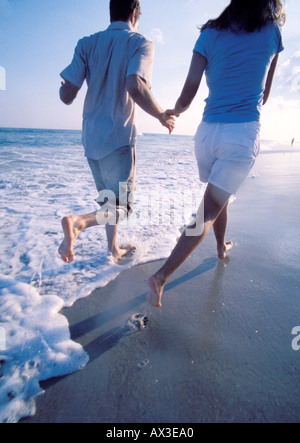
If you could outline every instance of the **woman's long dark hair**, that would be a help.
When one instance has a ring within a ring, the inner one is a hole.
[[[253,32],[260,29],[270,22],[279,24],[280,25],[285,25],[286,17],[283,11],[283,2],[280,0],[231,0],[231,3],[218,18],[214,20],[210,20],[201,28],[201,32],[208,28],[211,28],[219,30],[223,30],[230,29],[237,32],[242,31]]]

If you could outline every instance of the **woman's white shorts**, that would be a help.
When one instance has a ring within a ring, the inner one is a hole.
[[[243,123],[212,123],[202,122],[199,127],[195,139],[195,150],[200,176],[200,180],[205,183],[209,183],[231,194],[236,194],[241,185],[248,175],[251,170],[260,151],[260,132],[261,126],[258,121]]]

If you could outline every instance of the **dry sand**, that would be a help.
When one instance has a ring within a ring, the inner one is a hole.
[[[167,287],[161,311],[145,304],[147,278],[161,266],[159,262],[146,264],[124,272],[106,287],[97,291],[62,312],[69,320],[72,338],[82,344],[90,356],[90,362],[83,370],[63,378],[48,381],[44,384],[45,394],[37,399],[37,416],[22,421],[28,423],[131,423],[300,422],[300,353],[292,349],[292,329],[300,324],[300,206],[300,154],[261,154],[254,171],[255,178],[246,181],[235,202],[231,205],[228,238],[234,241],[235,247],[225,262],[217,261],[213,233],[173,277]],[[147,314],[150,320],[146,329],[129,334],[124,326],[131,315],[137,313]]]

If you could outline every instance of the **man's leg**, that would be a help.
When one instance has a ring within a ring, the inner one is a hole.
[[[116,264],[120,258],[132,251],[133,247],[123,248],[119,247],[117,241],[117,235],[120,211],[124,220],[124,213],[130,204],[129,200],[133,193],[135,185],[135,149],[126,147],[117,150],[100,161],[88,160],[99,195],[98,197],[100,205],[104,204],[101,211],[79,216],[65,217],[62,221],[62,225],[65,237],[59,249],[59,254],[64,262],[70,262],[74,261],[74,255],[73,248],[76,240],[83,230],[96,226],[106,226],[106,230],[109,255],[113,257]],[[119,194],[120,183],[124,182],[128,184],[128,193],[123,191],[123,202],[118,209],[120,195]],[[111,205],[105,203],[106,201],[111,199]]]
[[[96,213],[92,213],[87,215],[77,216],[64,217],[62,221],[62,226],[64,234],[64,239],[60,246],[58,251],[61,257],[64,262],[74,262],[74,256],[73,247],[76,240],[82,231],[90,227],[98,225],[96,217]]]
[[[106,229],[109,257],[110,255],[113,259],[115,263],[118,263],[120,259],[128,254],[134,250],[136,248],[134,248],[130,246],[123,248],[119,247],[118,244],[117,237],[118,229],[118,225],[106,225]]]
[[[222,211],[219,216],[216,220],[213,226],[216,239],[217,242],[218,256],[220,260],[224,260],[226,257],[227,252],[229,252],[233,247],[233,242],[231,241],[226,242],[226,234],[228,222],[228,204],[227,204]]]
[[[59,254],[64,262],[74,262],[74,255],[73,248],[76,240],[83,230],[100,225],[106,226],[106,231],[108,243],[108,251],[116,263],[122,257],[130,252],[131,248],[122,249],[118,247],[117,240],[117,236],[118,222],[109,224],[109,220],[112,220],[113,214],[105,212],[99,211],[90,214],[66,217],[62,221],[62,225],[64,233],[64,239],[59,248]]]
[[[170,277],[191,254],[205,238],[224,208],[229,203],[230,194],[223,191],[210,184],[209,183],[204,198],[204,230],[202,234],[197,236],[188,236],[184,232],[168,260],[158,272],[150,278],[148,282],[150,289],[147,299],[148,302],[155,307],[161,307],[161,300],[165,285]]]

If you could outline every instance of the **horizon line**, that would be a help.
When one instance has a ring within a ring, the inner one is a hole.
[[[1,127],[0,125],[0,130],[4,130],[8,129],[13,130],[24,130],[45,131],[61,131],[68,132],[66,131],[72,132],[76,131],[77,132],[82,132],[82,129],[70,129],[47,128],[25,127],[19,127],[9,126]],[[291,143],[289,142],[293,139],[286,140],[272,139],[261,139],[262,142],[267,142],[267,141],[271,142],[284,143]],[[169,134],[159,133],[146,132],[142,133],[140,131],[136,136],[152,135],[165,136],[169,136]],[[194,134],[171,134],[171,136],[193,137],[196,135]],[[295,137],[295,139],[294,143],[298,144],[300,140],[298,142]]]

